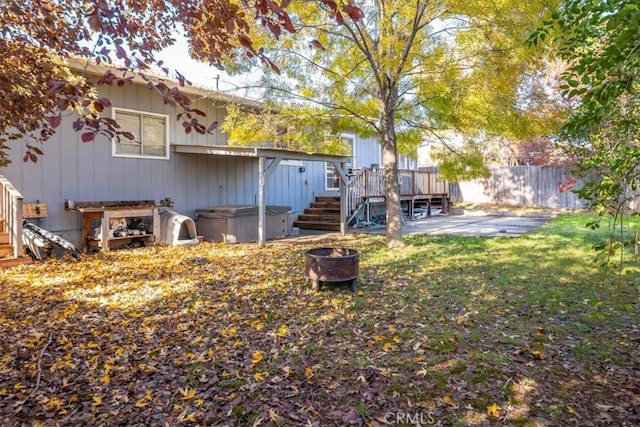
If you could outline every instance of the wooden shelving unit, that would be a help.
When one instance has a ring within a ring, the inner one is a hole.
[[[111,247],[111,242],[123,242],[141,240],[154,245],[159,239],[160,231],[159,209],[164,206],[150,205],[149,201],[142,201],[138,203],[131,202],[131,206],[126,206],[125,202],[76,202],[74,209],[80,213],[82,217],[82,241],[85,251],[92,247],[97,247],[104,251],[109,251]],[[131,217],[151,218],[152,229],[150,233],[115,237],[110,235],[110,220],[117,218],[133,218]],[[100,227],[100,238],[93,237],[91,231],[97,222]],[[107,206],[110,204],[117,204],[117,206]]]

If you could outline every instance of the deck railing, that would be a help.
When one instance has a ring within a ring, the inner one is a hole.
[[[346,186],[346,202],[347,220],[350,220],[357,212],[364,203],[367,198],[378,197],[384,197],[385,193],[383,169],[364,169],[356,172]],[[437,172],[427,172],[411,170],[399,170],[399,188],[401,197],[442,196],[449,196],[449,186],[447,181],[439,180]]]
[[[360,170],[350,177],[350,179],[346,186],[346,191],[344,196],[346,199],[345,204],[347,224],[357,212],[362,204],[363,196],[366,192],[366,181],[365,183],[366,176],[364,170]]]
[[[13,256],[17,258],[24,256],[24,250],[22,238],[23,230],[23,217],[22,213],[23,207],[23,197],[8,180],[4,176],[0,175],[0,204],[2,208],[2,218],[5,224],[5,231],[9,233],[9,242],[13,247]]]

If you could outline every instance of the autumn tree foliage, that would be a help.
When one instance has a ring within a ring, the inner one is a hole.
[[[640,241],[635,228],[625,226],[627,213],[631,210],[637,211],[638,189],[640,185],[640,87],[638,76],[640,65],[640,40],[638,36],[638,24],[640,20],[640,7],[637,2],[618,0],[603,2],[595,0],[564,0],[546,23],[532,34],[530,41],[537,44],[551,38],[560,56],[569,66],[563,75],[561,88],[564,96],[576,102],[576,107],[563,128],[559,138],[565,150],[578,160],[572,170],[574,177],[581,179],[583,185],[574,191],[594,209],[599,217],[589,226],[597,228],[603,219],[609,219],[610,235],[606,241],[594,246],[601,253],[604,267],[614,267],[619,275],[628,274],[629,268],[623,257],[628,253],[633,254],[634,261],[629,263],[637,272],[639,267],[637,255]]]
[[[318,117],[331,122],[336,133],[345,129],[377,135],[382,147],[386,197],[387,235],[389,246],[400,246],[402,237],[398,180],[398,154],[408,153],[427,136],[437,138],[445,131],[453,130],[472,139],[506,135],[511,138],[548,133],[552,123],[544,110],[545,101],[534,106],[524,102],[533,87],[529,80],[544,66],[543,52],[527,48],[524,41],[540,17],[550,14],[549,4],[538,2],[452,1],[359,0],[350,2],[362,16],[360,20],[339,22],[331,19],[332,12],[323,1],[292,2],[288,10],[297,32],[291,36],[277,40],[266,38],[259,26],[252,26],[256,38],[264,38],[283,72],[279,75],[266,75],[260,86],[267,89],[266,96],[280,108],[298,109],[299,114],[312,120],[291,120],[312,127]],[[462,158],[465,153],[449,153],[449,157]],[[473,153],[466,153],[468,158],[477,158]],[[324,138],[323,129],[315,135]]]
[[[573,172],[590,182],[580,192],[583,198],[594,202],[599,211],[605,212],[618,209],[627,203],[625,185],[637,186],[639,177],[637,165],[640,160],[640,152],[637,135],[640,128],[640,86],[638,82],[638,70],[640,66],[640,42],[637,36],[637,24],[640,19],[640,6],[633,2],[621,1],[600,2],[592,0],[568,0],[562,2],[549,20],[532,33],[530,41],[537,45],[550,38],[561,58],[569,65],[561,76],[560,88],[562,95],[572,102],[573,109],[558,138],[565,149],[578,160]]]
[[[125,85],[131,83],[134,77],[144,77],[150,89],[161,93],[166,104],[176,107],[186,131],[207,132],[215,126],[201,123],[202,112],[191,108],[190,100],[176,88],[152,78],[152,70],[170,71],[156,56],[159,51],[175,42],[176,30],[184,31],[189,41],[191,55],[214,66],[222,67],[221,59],[234,48],[240,47],[245,56],[256,58],[263,64],[277,71],[276,66],[254,42],[250,35],[251,25],[262,26],[269,35],[278,38],[284,32],[296,31],[285,9],[290,1],[250,0],[242,3],[229,0],[193,1],[165,0],[4,0],[0,5],[0,103],[0,166],[9,163],[11,145],[17,141],[27,141],[25,159],[34,161],[44,152],[40,147],[55,131],[64,116],[75,113],[78,117],[73,126],[81,135],[84,142],[93,141],[98,134],[127,138],[113,120],[102,117],[100,113],[111,104],[109,100],[98,96],[97,87],[101,85]],[[109,65],[114,68],[95,81],[88,79],[83,67],[90,62]],[[350,5],[342,6],[332,0],[323,0],[339,21],[353,13]],[[189,84],[178,74],[179,85]],[[70,58],[75,59],[75,66],[69,63]]]

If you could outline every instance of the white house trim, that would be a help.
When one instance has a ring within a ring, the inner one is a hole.
[[[340,140],[346,139],[350,140],[351,154],[346,157],[350,158],[350,167],[352,168],[356,166],[356,135],[352,133],[340,133],[339,136]],[[340,191],[340,185],[341,179],[338,179],[338,185],[334,187],[328,185],[327,177],[330,169],[332,170],[335,166],[333,162],[327,162],[325,165],[325,190],[329,192],[336,192]]]

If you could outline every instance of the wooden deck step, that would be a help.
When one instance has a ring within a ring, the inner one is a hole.
[[[24,257],[13,258],[15,257],[5,258],[0,258],[0,269],[4,269],[20,265],[24,265],[33,264],[33,259],[29,256],[22,256]]]
[[[298,216],[297,221],[311,221],[320,222],[339,223],[340,219],[339,213],[338,215],[327,215],[322,213],[316,214],[309,214],[305,213]]]
[[[13,254],[13,246],[9,244],[0,244],[0,258],[3,258]]]
[[[338,216],[339,218],[340,213],[340,209],[330,208],[306,208],[304,211],[305,214],[321,215]]]
[[[340,231],[340,213],[341,205],[339,196],[326,195],[324,196],[316,196],[310,207],[305,209],[303,213],[299,215],[297,219],[293,222],[293,226],[302,229],[332,231]]]
[[[340,201],[340,196],[316,196],[315,199],[316,202],[323,202],[336,203],[336,201],[339,205]]]
[[[312,202],[310,205],[311,208],[324,209],[340,209],[340,203],[339,201],[337,202]]]
[[[8,232],[0,232],[0,245],[10,244],[10,237]]]
[[[313,221],[294,221],[293,226],[302,229],[322,230],[331,231],[340,231],[340,223],[317,222]]]

